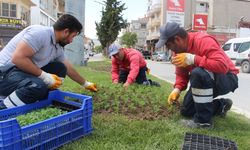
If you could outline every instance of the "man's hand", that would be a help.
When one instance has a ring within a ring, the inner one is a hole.
[[[174,103],[179,102],[177,101],[180,95],[180,90],[177,88],[175,88],[170,94],[168,98],[168,104],[171,105]]]
[[[113,83],[114,84],[118,84],[119,83],[118,80],[114,80]]]
[[[127,82],[123,84],[123,86],[126,90],[128,88],[130,84]]]
[[[39,78],[43,80],[46,85],[49,85],[47,86],[51,89],[55,89],[59,88],[62,84],[62,82],[61,78],[54,74],[47,73],[43,71],[42,71],[41,75],[37,78]]]
[[[188,53],[181,53],[179,54],[178,54],[172,58],[172,64],[176,65],[178,67],[186,67],[190,65],[193,65],[194,63],[194,61],[195,55]]]
[[[150,70],[148,67],[146,71],[147,73],[149,75],[151,70]]]
[[[96,84],[91,82],[85,81],[85,83],[83,85],[84,88],[93,92],[97,92],[98,91],[97,88]]]

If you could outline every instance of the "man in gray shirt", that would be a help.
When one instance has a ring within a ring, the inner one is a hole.
[[[0,102],[0,109],[10,108],[32,103],[46,98],[48,95],[49,90],[59,88],[62,84],[63,79],[67,75],[73,80],[81,85],[85,88],[92,91],[97,91],[95,84],[88,81],[78,73],[64,56],[64,46],[72,42],[74,37],[82,31],[82,24],[74,17],[68,14],[65,14],[59,18],[52,28],[39,25],[33,25],[26,28],[13,38],[0,53],[0,94],[3,98]]]

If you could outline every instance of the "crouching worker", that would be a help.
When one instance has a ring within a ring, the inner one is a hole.
[[[138,51],[134,49],[126,48],[122,48],[120,44],[116,43],[114,43],[110,45],[109,50],[109,56],[112,57],[112,71],[111,69],[112,76],[112,81],[114,84],[121,83],[125,83],[122,85],[126,88],[130,85],[135,82],[139,84],[149,85],[156,86],[160,86],[160,84],[147,78],[145,73],[150,71],[147,67],[146,62],[141,53]]]
[[[194,118],[191,120],[182,120],[183,125],[196,128],[201,127],[208,128],[212,127],[212,117],[215,115],[225,116],[227,112],[232,107],[232,100],[223,98],[215,99],[217,96],[226,94],[235,90],[238,86],[238,77],[237,79],[238,70],[230,59],[221,48],[218,42],[211,36],[205,33],[195,32],[197,33],[188,33],[175,22],[170,22],[160,28],[160,38],[156,46],[158,48],[165,45],[168,49],[175,53],[175,55],[172,59],[172,64],[176,65],[176,81],[174,85],[174,89],[168,98],[168,103],[171,104],[177,101],[181,91],[185,90],[189,81],[190,81],[190,87],[184,98],[183,105],[181,108],[181,115]]]
[[[66,75],[86,89],[93,91],[97,91],[95,84],[87,81],[86,79],[81,76],[65,58],[64,53],[64,46],[72,42],[73,38],[81,32],[82,26],[80,22],[73,16],[66,14],[61,16],[53,26],[54,27],[47,27],[39,25],[33,25],[26,28],[14,37],[5,47],[0,53],[0,94],[2,99],[0,101],[0,109],[12,108],[13,107],[33,103],[39,100],[46,99],[49,91],[60,87]]]

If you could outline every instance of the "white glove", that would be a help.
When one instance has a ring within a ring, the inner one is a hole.
[[[38,78],[42,79],[47,86],[51,89],[55,89],[59,88],[62,84],[62,82],[61,78],[54,74],[47,73],[43,71],[42,72],[41,74]]]

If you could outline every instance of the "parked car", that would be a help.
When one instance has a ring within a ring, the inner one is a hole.
[[[238,65],[242,66],[241,67],[241,69],[243,73],[250,73],[250,41],[245,41],[247,42],[243,42],[241,45],[238,50],[238,54],[237,55],[235,64]]]
[[[238,52],[238,50],[242,43],[245,42],[250,41],[250,38],[235,38],[228,40],[222,47],[222,48],[230,59],[236,59]]]
[[[141,52],[145,59],[150,59],[151,57],[151,52],[146,50],[142,50]]]
[[[151,57],[152,62],[153,61],[157,60],[158,54],[159,53],[155,51],[155,53],[154,51]]]
[[[163,52],[159,52],[156,59],[158,61],[167,61],[167,57],[166,53],[162,51]]]
[[[90,51],[89,54],[89,56],[94,56],[96,54],[92,51]]]

